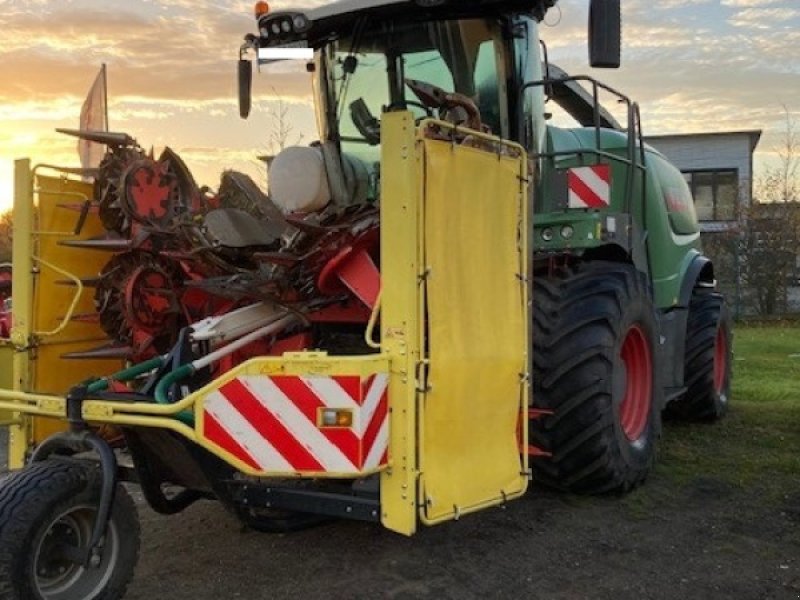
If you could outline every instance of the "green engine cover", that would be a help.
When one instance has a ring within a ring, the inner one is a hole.
[[[652,147],[636,148],[634,164],[628,162],[628,137],[620,131],[591,128],[564,129],[548,126],[545,155],[542,160],[540,177],[535,191],[534,248],[537,253],[577,253],[612,251],[623,251],[631,257],[638,268],[648,273],[653,283],[656,305],[663,309],[678,305],[684,278],[691,264],[701,253],[699,226],[691,194],[683,175]]]

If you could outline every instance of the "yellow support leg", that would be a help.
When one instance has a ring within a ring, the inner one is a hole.
[[[12,342],[16,348],[12,362],[13,386],[14,391],[29,391],[29,346],[31,338],[33,315],[33,242],[32,238],[34,213],[33,198],[33,184],[30,160],[24,159],[15,161],[14,198],[14,218],[12,298],[13,324],[11,335]],[[9,469],[19,469],[24,465],[26,453],[29,447],[31,432],[31,418],[16,412],[12,418],[19,422],[9,427]]]
[[[391,467],[381,475],[382,524],[390,530],[406,535],[415,533],[417,526],[417,481],[419,474],[417,456],[417,392],[416,377],[420,362],[421,334],[421,305],[419,281],[423,269],[420,263],[419,232],[421,167],[418,156],[415,123],[410,112],[383,114],[382,129],[383,142],[382,151],[382,247],[381,260],[382,282],[382,345],[385,352],[392,357],[389,397],[391,416],[389,455]]]

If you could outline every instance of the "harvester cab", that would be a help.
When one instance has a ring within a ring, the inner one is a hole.
[[[287,532],[336,517],[369,521],[403,535],[519,498],[533,478],[578,492],[625,491],[642,482],[652,463],[663,407],[692,418],[720,417],[728,401],[730,343],[725,307],[713,286],[713,265],[701,255],[692,202],[682,175],[642,142],[637,105],[589,77],[570,77],[543,59],[538,26],[556,0],[341,0],[308,12],[271,12],[264,1],[256,5],[257,32],[246,37],[238,63],[240,114],[250,114],[254,61],[267,74],[275,61],[301,60],[314,84],[319,141],[279,152],[270,165],[268,195],[243,173],[226,172],[217,191],[198,186],[180,157],[168,148],[157,158],[124,133],[71,132],[109,148],[99,168],[91,173],[16,162],[13,306],[13,390],[0,390],[0,417],[10,424],[12,474],[0,484],[0,587],[14,598],[120,598],[131,576],[138,542],[135,509],[121,481],[137,482],[151,508],[168,515],[202,498],[216,498],[250,528]],[[594,67],[620,66],[620,0],[591,0],[589,33],[590,62]],[[558,102],[582,126],[564,130],[548,124],[546,102]],[[598,103],[600,92],[611,94],[627,109],[624,128]],[[93,185],[67,175],[95,176]]]
[[[545,87],[534,83],[544,80],[538,25],[555,0],[538,0],[525,2],[492,1],[478,2],[336,2],[305,14],[294,12],[271,13],[265,1],[255,6],[259,33],[247,36],[239,62],[239,100],[241,117],[247,118],[251,110],[252,56],[259,68],[283,60],[304,60],[314,82],[318,126],[322,144],[331,143],[345,156],[344,165],[327,165],[329,179],[336,179],[339,169],[351,170],[350,160],[358,160],[377,181],[381,138],[381,118],[384,113],[410,111],[417,122],[430,117],[506,139],[512,139],[537,152],[542,152],[545,135]],[[620,63],[620,13],[618,0],[593,0],[589,17],[590,63],[597,67],[618,67]]]

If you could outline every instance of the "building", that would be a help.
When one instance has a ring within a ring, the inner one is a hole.
[[[756,311],[755,303],[743,277],[745,267],[739,231],[741,222],[747,216],[745,209],[753,203],[753,155],[763,133],[759,129],[728,132],[648,136],[645,140],[682,171],[692,191],[703,237],[704,252],[714,260],[716,275],[721,291],[729,297],[735,318]]]
[[[671,162],[683,172],[692,190],[697,213],[703,232],[722,232],[734,229],[741,214],[741,207],[751,205],[753,195],[753,155],[763,133],[759,130],[745,130],[745,131],[647,136],[646,142],[661,152]]]

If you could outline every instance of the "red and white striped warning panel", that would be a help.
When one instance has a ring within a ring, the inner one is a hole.
[[[389,432],[388,403],[388,374],[378,374],[364,378],[357,376],[239,376],[206,397],[203,414],[203,435],[208,441],[229,453],[258,472],[267,474],[324,473],[348,475],[375,471],[387,464]]]
[[[569,208],[594,208],[601,209],[610,205],[611,170],[609,165],[597,165],[585,167],[573,168],[568,170],[568,191],[569,197],[568,204]]]

